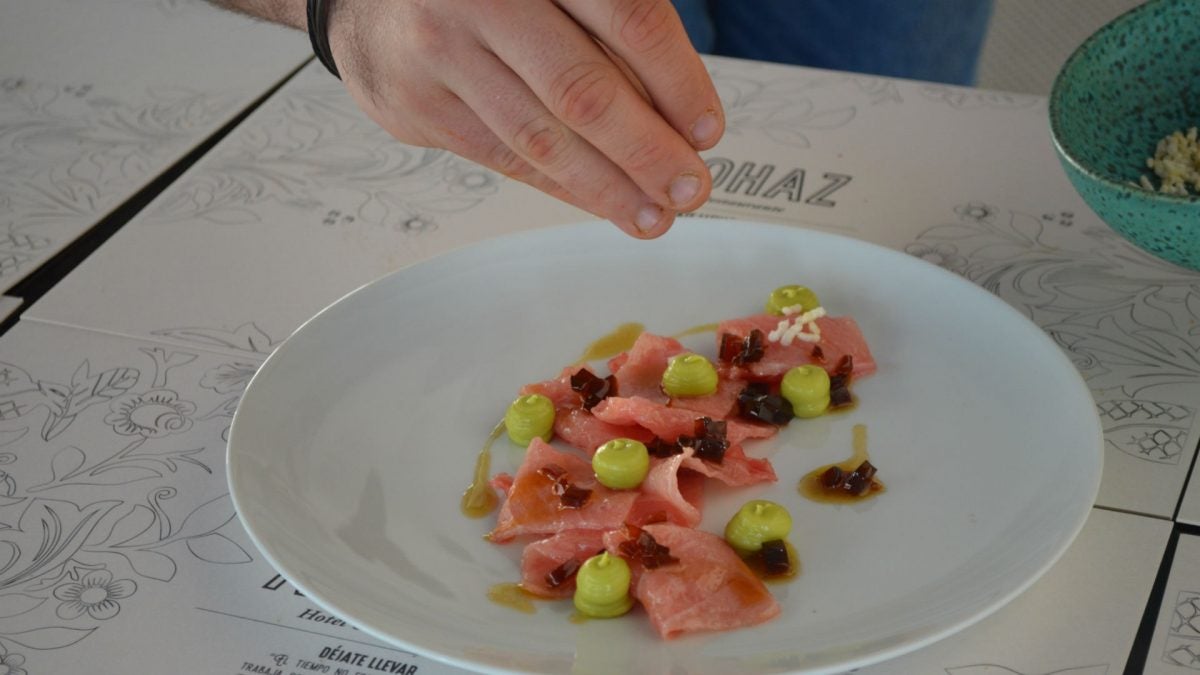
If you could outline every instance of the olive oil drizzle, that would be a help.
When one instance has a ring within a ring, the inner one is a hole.
[[[642,323],[628,322],[620,325],[611,332],[597,339],[586,348],[576,363],[581,363],[594,360],[610,358],[630,349],[638,337],[644,332],[645,327]]]
[[[867,427],[861,423],[853,426],[853,453],[850,458],[839,463],[821,466],[808,473],[799,481],[798,490],[802,495],[811,500],[826,503],[853,503],[869,499],[885,491],[885,485],[877,479],[872,479],[872,486],[863,495],[855,495],[840,491],[829,490],[821,484],[821,475],[830,468],[836,466],[847,472],[853,471],[865,461],[869,460],[867,445]]]
[[[501,422],[496,425],[478,454],[473,475],[473,481],[461,497],[460,510],[465,516],[473,518],[481,518],[491,513],[497,506],[499,501],[495,492],[489,484],[489,474],[491,454],[491,447],[504,431],[505,425]]]
[[[527,592],[519,583],[505,582],[495,584],[488,589],[488,598],[494,603],[528,614],[533,614],[537,611],[533,601],[537,597]]]
[[[699,334],[716,331],[719,325],[718,323],[708,323],[695,326],[674,334],[670,337],[677,339]]]

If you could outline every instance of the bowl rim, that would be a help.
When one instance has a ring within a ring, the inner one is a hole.
[[[1048,103],[1048,111],[1052,141],[1060,156],[1076,170],[1094,180],[1119,191],[1181,205],[1200,203],[1200,194],[1176,195],[1147,190],[1134,182],[1120,182],[1100,174],[1081,162],[1062,139],[1060,128],[1061,102],[1065,76],[1083,56],[1093,48],[1094,44],[1107,35],[1119,29],[1153,7],[1178,0],[1150,0],[1121,14],[1094,32],[1072,52],[1060,69],[1053,82]],[[1200,127],[1200,120],[1195,126]]]

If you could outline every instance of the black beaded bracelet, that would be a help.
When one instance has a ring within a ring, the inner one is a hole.
[[[340,74],[334,60],[329,42],[328,25],[329,6],[333,0],[307,0],[307,28],[314,53],[324,66],[336,77],[340,79]]]

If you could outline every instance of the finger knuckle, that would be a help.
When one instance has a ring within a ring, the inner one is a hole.
[[[615,177],[607,177],[588,182],[584,197],[589,203],[593,204],[602,211],[614,213],[621,212],[628,210],[624,203],[628,201],[628,190],[625,181]]]
[[[533,118],[520,126],[514,136],[513,143],[515,151],[536,165],[545,166],[555,164],[565,149],[567,138],[565,131],[560,125],[543,116]]]
[[[563,120],[569,125],[576,128],[589,126],[604,118],[616,98],[618,87],[611,67],[606,67],[602,64],[585,62],[570,66],[557,77],[552,88],[552,97],[556,104],[556,108]]]
[[[623,156],[622,166],[630,173],[642,173],[649,172],[666,164],[670,159],[668,147],[663,143],[657,142],[652,138],[643,137],[631,144]]]
[[[644,55],[657,53],[670,43],[675,34],[672,23],[673,11],[669,3],[662,0],[625,0],[615,14],[617,23],[616,32],[629,48],[635,52]]]
[[[526,180],[536,173],[532,165],[508,146],[503,144],[497,144],[489,154],[489,163],[499,172],[509,177],[520,180]]]

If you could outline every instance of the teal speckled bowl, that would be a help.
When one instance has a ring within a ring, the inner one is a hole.
[[[1175,131],[1200,125],[1200,0],[1152,0],[1113,20],[1086,40],[1065,63],[1052,88],[1049,104],[1051,131],[1060,160],[1070,180],[1088,205],[1111,227],[1138,246],[1162,258],[1200,271],[1200,197],[1179,197],[1150,192],[1135,185],[1143,173],[1157,185],[1159,179],[1144,165],[1159,140]]]

